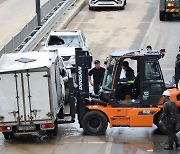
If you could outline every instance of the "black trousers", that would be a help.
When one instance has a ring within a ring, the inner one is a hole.
[[[99,85],[95,85],[93,86],[94,90],[94,92],[97,96],[99,94],[100,86]]]

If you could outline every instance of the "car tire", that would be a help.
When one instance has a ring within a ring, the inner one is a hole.
[[[117,7],[118,10],[124,10],[125,8],[125,4],[121,7]]]
[[[108,121],[107,118],[104,113],[103,113],[99,111],[91,111],[87,112],[84,116],[84,117],[82,121],[82,128],[84,129],[84,133],[88,135],[104,135],[108,125]]]
[[[89,10],[92,10],[90,11],[94,10],[94,8],[90,6],[89,5]]]

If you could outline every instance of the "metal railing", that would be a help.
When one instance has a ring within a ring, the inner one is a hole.
[[[0,57],[3,53],[22,52],[32,50],[37,44],[44,36],[53,25],[54,22],[57,21],[60,16],[63,15],[66,10],[74,4],[75,0],[49,0],[48,2],[44,4],[41,8],[41,19],[42,17],[41,24],[43,26],[38,26],[37,19],[37,15],[27,24],[25,26],[20,32],[16,35],[1,49],[0,50]]]

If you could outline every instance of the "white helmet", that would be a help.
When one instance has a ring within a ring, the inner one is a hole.
[[[170,97],[171,94],[170,93],[168,90],[165,90],[162,95],[165,96]]]

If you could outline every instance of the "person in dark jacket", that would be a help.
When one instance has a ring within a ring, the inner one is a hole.
[[[163,107],[162,122],[164,125],[165,126],[168,137],[168,146],[163,149],[168,150],[172,150],[174,149],[173,146],[174,141],[177,149],[178,148],[180,147],[179,141],[177,137],[176,132],[179,120],[178,117],[179,117],[178,114],[178,110],[176,104],[170,100],[170,92],[167,90],[163,92],[164,100],[165,103],[164,103]]]
[[[135,77],[134,72],[134,71],[129,65],[128,61],[124,61],[122,65],[124,70],[125,70],[125,78],[122,79],[128,83],[134,82]]]
[[[100,87],[102,84],[103,78],[104,76],[105,68],[104,68],[100,66],[100,62],[99,60],[95,60],[94,65],[95,63],[95,67],[90,70],[88,74],[89,81],[91,85],[92,85],[94,89],[94,92],[97,96],[99,93]],[[93,80],[92,82],[91,76],[93,76]]]
[[[127,97],[129,101],[130,100],[132,96],[132,85],[134,84],[135,78],[134,71],[129,65],[128,61],[124,61],[122,65],[123,70],[124,68],[125,74],[125,78],[121,78],[120,81],[120,83],[117,88],[116,93],[116,98],[119,100],[125,100]]]

